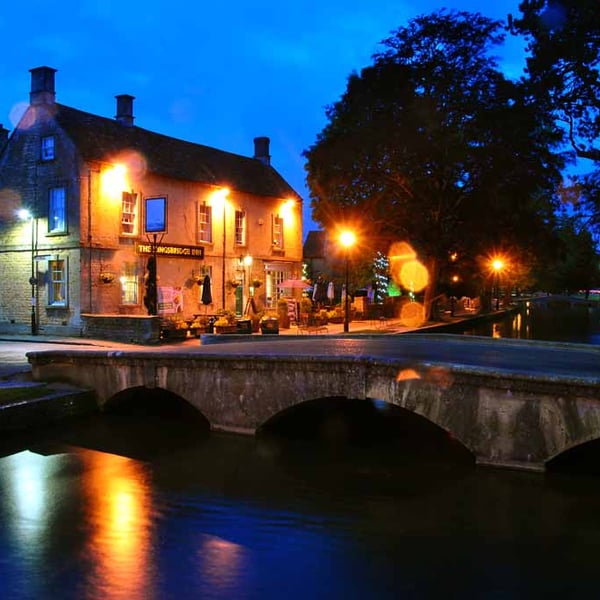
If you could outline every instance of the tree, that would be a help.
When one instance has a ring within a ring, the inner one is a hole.
[[[522,17],[511,21],[512,32],[527,36],[530,56],[527,61],[529,76],[539,102],[544,102],[553,110],[556,117],[563,126],[566,139],[576,158],[591,160],[592,170],[586,175],[574,178],[575,184],[579,183],[587,189],[587,206],[595,213],[594,224],[600,228],[600,65],[600,12],[597,0],[524,0],[519,6]]]
[[[350,76],[343,98],[327,109],[328,124],[305,154],[313,218],[330,230],[340,223],[362,223],[365,231],[361,239],[370,238],[374,249],[387,253],[387,245],[398,240],[410,242],[427,267],[429,276],[425,300],[428,315],[449,253],[478,255],[487,245],[527,241],[533,231],[550,228],[552,207],[545,199],[559,177],[559,161],[549,150],[557,138],[551,121],[537,108],[524,85],[507,81],[488,52],[503,40],[502,24],[475,13],[441,11],[412,21],[383,42],[384,50],[374,57],[374,64]]]

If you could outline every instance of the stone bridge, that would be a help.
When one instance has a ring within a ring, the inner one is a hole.
[[[334,397],[358,400],[377,399],[417,414],[447,431],[473,453],[476,463],[542,471],[546,462],[564,451],[600,437],[600,348],[437,334],[392,336],[352,338],[286,339],[205,346],[177,350],[148,348],[121,351],[67,350],[28,353],[35,381],[64,381],[95,390],[99,408],[104,408],[117,393],[136,388],[162,388],[186,400],[208,419],[212,429],[251,434],[284,411],[306,401]]]

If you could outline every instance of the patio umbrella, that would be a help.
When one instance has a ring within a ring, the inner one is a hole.
[[[331,305],[332,301],[333,303],[335,293],[334,289],[334,285],[333,281],[330,281],[327,288],[327,297]]]
[[[323,279],[320,276],[315,283],[314,286],[312,298],[314,302],[315,302],[319,305],[323,304],[327,298],[327,287]]]
[[[281,289],[296,289],[305,290],[310,288],[310,285],[305,282],[305,281],[297,279],[286,279],[276,286]]]
[[[211,283],[208,273],[204,278],[202,286],[202,290],[201,301],[206,307],[210,304],[212,304]]]

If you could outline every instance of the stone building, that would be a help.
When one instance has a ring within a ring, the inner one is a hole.
[[[55,69],[43,66],[31,70],[30,103],[12,134],[0,125],[0,331],[86,335],[86,318],[97,316],[119,318],[157,315],[153,318],[192,320],[196,314],[214,314],[221,308],[243,314],[249,305],[275,309],[280,292],[277,286],[283,280],[302,275],[302,209],[300,197],[270,164],[268,137],[254,138],[254,157],[246,157],[155,133],[134,125],[133,96],[116,96],[116,118],[104,118],[55,102]],[[212,303],[202,304],[202,294],[206,274],[210,283]],[[157,293],[153,311],[150,286],[155,281]]]

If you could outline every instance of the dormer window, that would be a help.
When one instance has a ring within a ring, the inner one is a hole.
[[[41,161],[50,161],[55,159],[55,141],[54,136],[46,136],[41,138]]]

